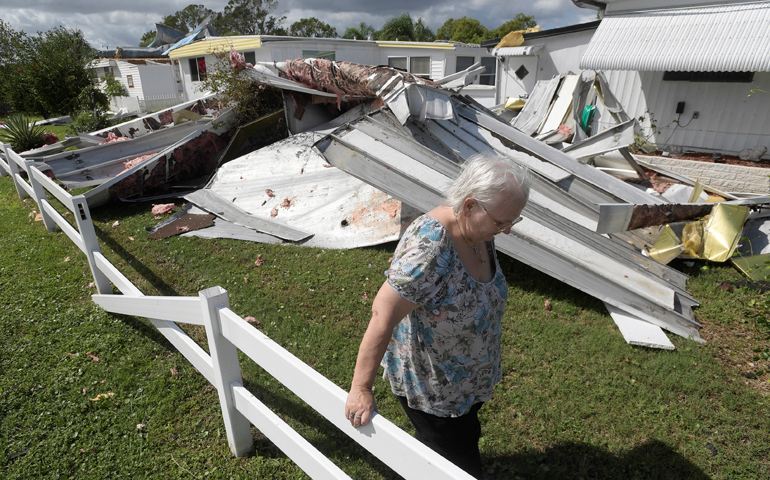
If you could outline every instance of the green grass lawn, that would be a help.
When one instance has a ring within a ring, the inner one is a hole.
[[[720,282],[740,279],[729,265],[700,264],[684,269],[691,277],[688,286],[703,305],[695,310],[709,344],[702,345],[672,335],[677,350],[670,352],[627,346],[601,302],[508,258],[502,262],[509,282],[510,299],[504,322],[504,375],[492,401],[481,410],[483,433],[481,448],[488,479],[770,479],[770,427],[767,374],[754,380],[745,377],[754,347],[765,346],[756,330],[749,301],[757,295],[739,287],[732,292],[718,288]],[[216,391],[145,319],[107,314],[89,300],[94,291],[85,257],[63,233],[48,233],[41,222],[34,222],[35,201],[20,201],[9,177],[0,180],[0,479],[55,478],[306,478],[302,471],[254,428],[255,449],[245,458],[230,457]],[[394,245],[342,251],[177,237],[159,241],[149,240],[143,228],[156,223],[148,204],[121,204],[92,211],[103,253],[147,295],[197,295],[198,290],[219,285],[228,290],[233,311],[256,318],[262,331],[345,390],[350,384],[357,348]],[[394,474],[250,361],[242,359],[244,384],[257,396],[354,479],[393,479]],[[381,413],[408,431],[412,429],[381,378],[375,386]],[[205,334],[199,326],[186,331],[205,347]],[[259,253],[268,261],[262,267],[253,266]]]

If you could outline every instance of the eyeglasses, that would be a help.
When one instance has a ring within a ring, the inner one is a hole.
[[[495,219],[489,212],[483,204],[479,203],[479,204],[484,210],[489,217],[493,222],[496,228],[501,231],[513,226],[523,220],[523,218],[521,215],[512,221],[506,222],[501,222]]]

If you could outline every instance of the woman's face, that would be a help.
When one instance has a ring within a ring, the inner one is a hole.
[[[509,234],[512,227],[521,220],[521,215],[524,205],[519,202],[505,202],[501,205],[493,205],[486,207],[481,204],[476,202],[474,207],[470,209],[474,211],[475,222],[473,222],[474,234],[481,240],[488,241],[492,240],[494,236],[500,233]]]

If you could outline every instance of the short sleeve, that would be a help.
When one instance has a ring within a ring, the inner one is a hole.
[[[408,228],[397,248],[390,267],[386,272],[389,284],[400,296],[427,309],[432,309],[440,305],[447,289],[448,279],[456,261],[453,254],[452,241],[446,229],[438,220],[425,216],[422,221],[418,221]]]

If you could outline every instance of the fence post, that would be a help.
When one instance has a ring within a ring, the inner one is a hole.
[[[99,294],[113,294],[111,283],[108,278],[98,267],[95,262],[93,252],[101,252],[87,203],[83,194],[72,198],[74,209],[73,213],[80,233],[91,272]]]
[[[252,449],[251,423],[235,408],[232,383],[237,381],[240,386],[242,380],[237,348],[222,335],[221,320],[219,311],[224,308],[229,308],[229,300],[226,290],[217,286],[199,292],[208,342],[214,374],[214,380],[218,393],[227,435],[229,447],[233,455],[237,457],[245,456]]]
[[[47,200],[45,188],[32,176],[31,169],[36,168],[34,160],[25,160],[25,169],[37,203],[39,208],[38,208],[43,220],[44,225],[49,232],[54,232],[58,230],[58,227],[56,223],[43,206],[42,202]]]
[[[2,144],[2,148],[4,152],[6,160],[8,164],[10,171],[11,176],[20,199],[28,198],[28,195],[26,191],[23,187],[19,185],[20,180],[17,176],[21,171],[17,163],[12,157],[12,155],[17,155],[8,144]]]
[[[0,149],[2,152],[5,159],[5,163],[9,165],[9,161],[7,157],[6,150],[6,145],[1,142],[0,143]],[[10,174],[1,164],[0,167],[0,177],[4,177]]]

